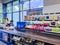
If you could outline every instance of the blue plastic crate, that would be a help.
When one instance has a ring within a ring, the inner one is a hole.
[[[26,23],[27,22],[17,22],[17,27],[21,29],[25,29]]]

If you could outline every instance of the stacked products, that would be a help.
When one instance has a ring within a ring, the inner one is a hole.
[[[43,24],[39,24],[27,25],[26,28],[29,28],[31,30],[35,30],[46,31],[52,31],[52,29],[49,25],[49,23],[45,23]]]
[[[40,12],[29,12],[29,15],[40,15]]]
[[[29,22],[29,25],[27,23],[26,28],[32,29],[31,30],[55,31],[54,32],[60,32],[60,30],[59,30],[60,28],[59,28],[60,27],[60,20],[59,20],[60,19],[60,15],[38,15],[38,16],[33,16],[33,15],[30,15],[28,16],[30,18],[26,19],[27,17],[25,16],[25,21],[28,21]],[[31,23],[33,23],[31,24]],[[55,29],[57,29],[55,30]],[[56,31],[57,30],[57,31]]]
[[[44,43],[40,41],[36,41],[36,45],[44,45]]]
[[[59,16],[52,16],[46,15],[43,15],[39,16],[25,16],[25,20],[33,21],[37,20],[38,21],[45,20],[47,21],[50,20],[48,21],[53,20],[51,21],[59,20]]]
[[[12,38],[15,43],[13,44],[16,45],[44,45],[44,42],[38,41],[27,37],[26,39],[26,37],[14,36],[12,37],[14,38]]]

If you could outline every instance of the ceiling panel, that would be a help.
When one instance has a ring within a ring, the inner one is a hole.
[[[56,4],[60,4],[60,0],[44,0],[44,6],[47,6]]]
[[[10,1],[13,1],[11,0],[2,0],[2,3],[6,3]]]
[[[0,3],[2,3],[2,0],[0,0]]]

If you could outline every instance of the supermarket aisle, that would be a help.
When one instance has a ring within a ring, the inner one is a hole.
[[[0,45],[6,45],[6,44],[0,41]]]

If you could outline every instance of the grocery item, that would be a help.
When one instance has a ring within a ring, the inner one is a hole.
[[[46,16],[46,19],[49,19],[49,16]]]
[[[25,31],[26,22],[17,22],[17,27],[18,29],[16,30],[21,31]]]
[[[50,26],[50,23],[46,23],[48,22],[44,23],[45,28],[46,26]]]
[[[34,30],[38,29],[37,28],[37,26],[35,25],[31,25],[33,26],[29,29]]]
[[[52,28],[48,26],[46,28],[45,26],[45,31],[50,32],[48,31],[52,31]]]
[[[46,20],[46,16],[44,16],[44,22]]]
[[[40,17],[35,17],[35,20],[39,21],[40,19]]]
[[[30,21],[34,21],[35,17],[34,16],[30,16]]]
[[[32,40],[29,38],[25,38],[25,42],[31,43]]]
[[[51,20],[58,20],[58,16],[54,15],[52,17],[51,15]]]
[[[36,45],[44,45],[44,43],[40,41],[36,41]]]
[[[22,37],[14,36],[13,35],[13,40],[16,41],[20,41],[20,38]]]
[[[41,31],[45,31],[45,27],[43,26],[41,26],[40,29]]]
[[[29,21],[30,16],[29,18],[29,16],[25,16],[25,18],[24,19]]]
[[[59,14],[58,19],[60,22],[60,16]]]
[[[8,18],[4,18],[4,24],[8,23]]]
[[[14,30],[14,28],[15,27],[11,26],[10,25],[9,30]]]
[[[57,24],[57,26],[60,26],[60,21],[58,21]]]
[[[45,16],[46,20],[51,20],[51,16],[50,15],[46,15],[48,16]]]
[[[37,14],[37,12],[29,12],[29,15],[33,15]]]
[[[51,24],[51,26],[56,26],[56,22],[54,21],[52,21]]]
[[[32,28],[32,25],[26,25],[25,28]]]
[[[4,33],[3,34],[3,38],[6,42],[8,39],[8,34]]]
[[[60,33],[60,28],[56,27],[52,27],[52,32]]]
[[[44,16],[40,16],[40,20],[44,20]]]

